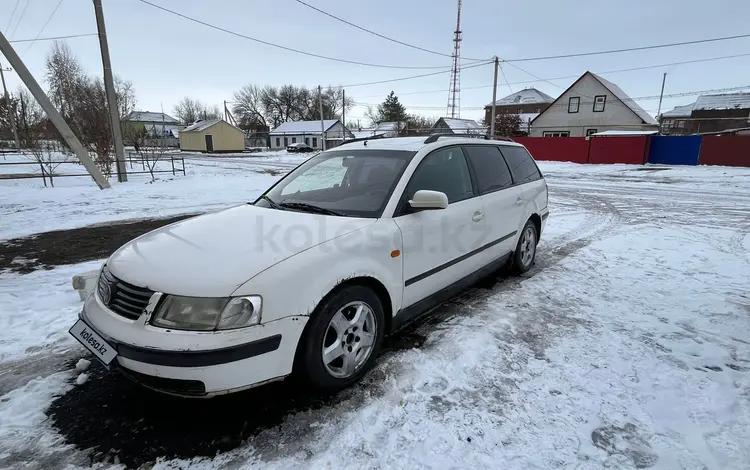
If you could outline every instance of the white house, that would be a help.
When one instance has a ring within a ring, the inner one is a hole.
[[[354,135],[343,124],[340,120],[324,120],[321,128],[321,120],[307,121],[285,122],[270,132],[271,142],[271,149],[283,149],[292,144],[303,142],[316,149],[322,149],[322,141],[321,134],[326,139],[326,148],[331,148],[341,144],[346,139],[353,139]]]
[[[467,119],[442,117],[432,126],[431,133],[464,134],[486,134],[487,129],[474,120]]]
[[[649,131],[658,130],[658,122],[616,85],[591,72],[586,72],[558,97],[551,105],[532,121],[530,135],[537,137],[576,137],[587,136],[607,130],[620,130]]]
[[[178,120],[167,114],[158,112],[142,111],[133,111],[124,118],[123,122],[130,126],[135,130],[143,129],[150,138],[154,138],[171,137],[178,138],[181,126]]]

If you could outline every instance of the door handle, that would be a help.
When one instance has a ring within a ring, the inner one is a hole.
[[[522,205],[524,203],[524,199],[520,197],[518,197],[516,201],[516,205]]]
[[[473,221],[477,222],[484,218],[484,213],[479,211],[477,211],[473,214],[472,219]]]

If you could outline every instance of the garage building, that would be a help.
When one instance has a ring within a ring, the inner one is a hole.
[[[199,121],[179,131],[180,149],[186,151],[215,152],[236,152],[243,151],[245,147],[245,136],[242,130],[221,119],[211,119]]]

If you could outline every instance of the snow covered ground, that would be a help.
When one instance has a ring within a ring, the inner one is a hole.
[[[160,459],[154,468],[393,468],[572,468],[750,469],[750,256],[750,169],[711,167],[670,167],[541,163],[551,189],[551,213],[534,269],[525,278],[499,278],[496,284],[476,287],[435,312],[440,321],[427,322],[416,331],[428,339],[419,347],[384,355],[362,385],[342,393],[334,403],[286,415],[278,426],[262,428],[242,445],[218,455],[187,460]],[[44,412],[54,397],[76,387],[76,362],[85,352],[66,334],[81,304],[69,285],[71,273],[88,269],[96,262],[22,275],[0,274],[0,395],[0,460],[0,468],[76,468],[90,466],[89,451],[66,444],[65,430],[55,429]],[[258,191],[278,176],[256,173],[261,165],[207,160],[204,174],[181,177],[151,185],[118,186],[117,197],[76,186],[68,192],[0,186],[1,204],[15,204],[16,211],[2,212],[3,233],[28,234],[52,227],[71,227],[117,218],[142,217],[151,197],[162,211],[200,211],[250,199],[244,192]],[[91,202],[87,212],[74,208],[70,198]],[[91,377],[82,387],[104,386]],[[47,221],[28,215],[43,210]],[[223,187],[228,195],[209,195]]]
[[[156,182],[151,183],[150,175],[131,175],[129,183],[121,184],[110,181],[114,189],[103,191],[98,189],[89,177],[55,178],[55,188],[45,188],[42,179],[5,180],[0,177],[0,220],[5,221],[0,228],[0,240],[24,236],[45,231],[74,228],[96,223],[143,218],[157,218],[173,215],[209,211],[250,201],[284,174],[308,158],[311,154],[288,154],[284,151],[271,153],[225,154],[218,156],[184,153],[178,154],[186,160],[186,176],[158,173]],[[6,161],[0,159],[0,174],[32,172],[40,173],[34,164],[3,166],[2,163],[14,161],[25,162],[29,158],[18,155],[8,155]],[[83,169],[69,170],[70,164],[58,168],[59,172],[86,173]],[[158,162],[157,168],[172,170],[170,162]]]

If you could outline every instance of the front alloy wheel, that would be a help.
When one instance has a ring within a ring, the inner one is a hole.
[[[311,316],[299,345],[295,364],[296,372],[317,389],[329,392],[343,389],[361,378],[374,363],[384,336],[384,311],[380,298],[370,289],[363,285],[352,284],[341,286],[323,299]]]
[[[377,327],[377,323],[371,307],[366,303],[359,300],[345,305],[335,313],[330,322],[323,342],[322,353],[323,362],[328,373],[334,377],[346,379],[354,375],[366,362],[372,353]]]

